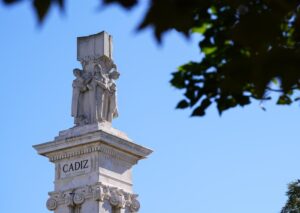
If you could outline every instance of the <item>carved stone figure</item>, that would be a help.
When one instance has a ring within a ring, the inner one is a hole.
[[[110,71],[109,73],[108,92],[108,106],[107,117],[107,121],[111,122],[113,118],[119,117],[118,116],[117,100],[116,91],[116,85],[115,80],[117,80],[118,79],[120,74],[119,73],[116,68],[117,67],[113,67]]]
[[[102,68],[100,64],[96,64],[94,68],[95,68],[93,83],[95,90],[95,108],[96,106],[95,117],[96,115],[94,122],[101,122],[106,120],[105,117],[107,106],[107,100],[106,95],[108,88],[108,79],[106,75],[103,72]]]
[[[73,72],[76,78],[73,82],[72,112],[74,118],[74,124],[77,126],[88,124],[98,123],[103,122],[107,122],[111,123],[113,118],[118,117],[117,101],[116,88],[116,84],[115,80],[119,79],[119,73],[117,70],[116,66],[111,59],[106,56],[103,56],[98,59],[86,60],[81,61],[83,70],[78,69],[74,69]]]
[[[87,122],[85,119],[83,105],[83,93],[87,90],[87,86],[86,85],[85,80],[82,76],[82,70],[78,69],[75,69],[74,68],[73,73],[76,78],[73,82],[72,86],[73,88],[72,103],[72,107],[71,114],[75,119],[74,121],[75,125],[81,125]]]

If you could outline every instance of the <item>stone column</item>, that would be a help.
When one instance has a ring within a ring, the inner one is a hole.
[[[78,38],[77,60],[81,62],[84,70],[74,69],[73,72],[76,78],[73,82],[72,115],[74,119],[75,126],[67,130],[61,131],[53,141],[33,146],[39,154],[48,158],[51,163],[55,164],[55,172],[54,191],[49,193],[49,198],[47,201],[47,208],[57,213],[133,213],[138,212],[140,205],[137,199],[137,195],[133,193],[132,184],[132,168],[138,161],[147,157],[152,151],[135,143],[119,130],[112,128],[111,123],[112,119],[118,116],[116,96],[116,85],[115,80],[119,78],[119,73],[112,59],[112,37],[104,31],[97,34]]]
[[[49,193],[49,198],[46,204],[47,208],[57,213],[130,213],[139,212],[140,204],[137,199],[137,195],[133,193],[132,184],[132,166],[136,164],[139,160],[143,159],[151,153],[151,150],[136,144],[123,133],[115,129],[108,125],[98,124],[93,124],[80,127],[76,127],[60,132],[59,136],[53,141],[33,146],[38,153],[48,158],[50,162],[55,164],[55,172],[54,191]]]

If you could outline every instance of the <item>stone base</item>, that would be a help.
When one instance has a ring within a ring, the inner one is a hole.
[[[100,130],[111,134],[129,141],[131,141],[126,134],[118,130],[113,128],[109,122],[101,122],[103,123],[98,123],[81,126],[76,126],[66,130],[60,131],[58,136],[55,137],[55,140],[60,140],[68,138],[70,138],[82,135]]]
[[[113,128],[107,123],[96,124],[74,127],[67,130],[61,131],[54,141],[33,146],[40,155],[47,157],[51,162],[55,164],[55,171],[54,192],[49,193],[50,197],[47,203],[48,209],[53,210],[57,213],[67,213],[72,212],[79,213],[111,213],[113,209],[120,209],[114,212],[136,212],[140,203],[136,200],[137,195],[133,194],[132,183],[132,166],[136,164],[139,160],[148,156],[152,151],[135,143],[127,137],[127,135]]]

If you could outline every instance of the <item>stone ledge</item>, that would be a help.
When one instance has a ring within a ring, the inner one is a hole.
[[[101,122],[103,123],[90,124],[82,126],[76,126],[66,130],[60,131],[58,136],[54,137],[56,141],[76,137],[89,133],[94,132],[100,130],[111,134],[118,137],[132,142],[132,140],[128,138],[128,137],[125,133],[120,131],[116,129],[111,126],[111,123],[107,122]]]
[[[38,154],[49,157],[51,153],[61,151],[79,146],[86,145],[96,142],[103,143],[122,151],[135,156],[139,159],[145,158],[154,151],[140,145],[133,143],[133,141],[126,136],[126,134],[107,125],[99,124],[95,124],[93,125],[88,125],[81,127],[75,127],[67,130],[61,131],[58,137],[53,141],[48,142],[32,146],[37,150]]]

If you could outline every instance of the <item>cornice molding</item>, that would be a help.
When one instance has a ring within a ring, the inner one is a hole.
[[[107,155],[115,159],[128,162],[132,164],[136,164],[139,159],[138,157],[130,155],[104,144],[98,143],[94,143],[93,145],[80,147],[75,147],[67,151],[61,151],[52,153],[48,155],[49,160],[52,162],[56,162],[65,159],[79,156],[87,154],[94,152],[99,152]]]
[[[51,141],[46,143],[35,145],[33,146],[37,151],[40,155],[43,155],[49,158],[53,157],[57,151],[58,152],[62,151],[64,152],[75,147],[86,145],[90,145],[96,142],[104,144],[134,156],[139,160],[145,158],[154,151],[134,143],[129,139],[128,140],[121,136],[117,134],[113,134],[112,131],[108,132],[103,129],[92,132],[88,133],[82,135],[64,139]],[[96,147],[94,148],[89,148],[86,150],[81,150],[82,153],[72,153],[69,157],[82,154],[85,152],[101,151],[105,152],[105,150],[100,147]],[[66,156],[61,156],[57,158],[67,158],[67,153]],[[59,159],[50,159],[50,161],[54,161]],[[100,149],[98,150],[92,150],[94,149]]]

